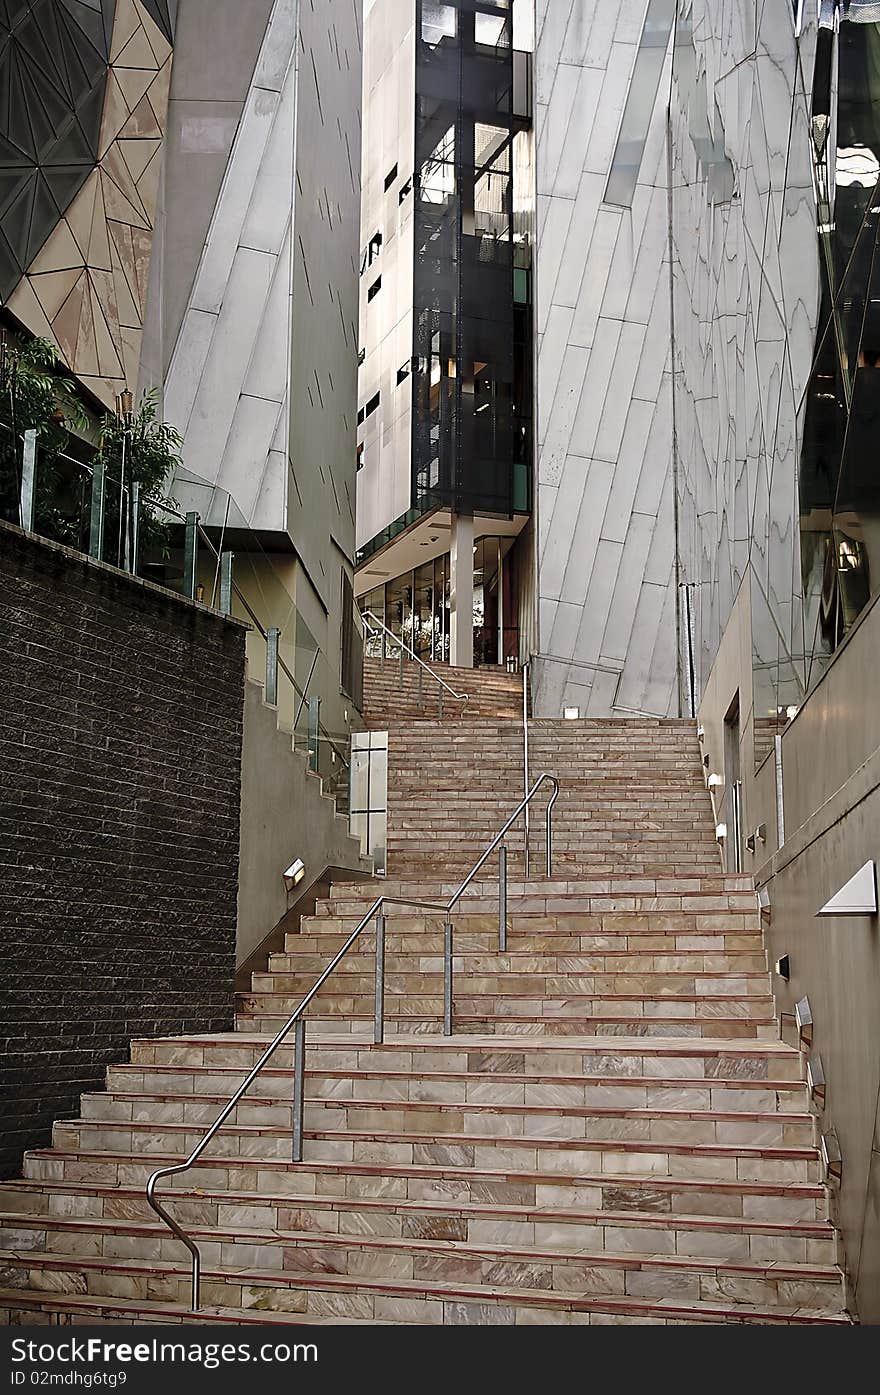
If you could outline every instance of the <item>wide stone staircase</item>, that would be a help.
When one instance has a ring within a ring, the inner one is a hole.
[[[433,665],[433,671],[440,675],[449,691],[443,690],[441,702],[438,684],[418,665],[407,658],[401,667],[398,654],[390,654],[385,659],[366,657],[364,661],[364,716],[367,727],[384,727],[419,718],[444,722],[458,718],[497,717],[522,721],[523,678],[495,665],[469,669],[445,665]]]
[[[558,776],[553,876],[544,877],[544,794],[531,810],[531,878],[523,880],[522,832],[511,838],[507,950],[499,953],[497,864],[488,862],[454,913],[454,1035],[443,1037],[443,913],[388,907],[385,1044],[373,1045],[374,933],[366,930],[308,1009],[304,1161],[291,1163],[293,1044],[283,1044],[198,1164],[163,1190],[176,1216],[202,1248],[204,1312],[190,1311],[188,1254],[145,1204],[148,1173],[186,1155],[379,893],[437,901],[447,899],[523,794],[521,723],[495,712],[438,722],[389,713],[389,877],[335,888],[239,999],[233,1034],[134,1041],[130,1061],[109,1069],[106,1091],[83,1097],[80,1119],[56,1124],[53,1147],[27,1155],[23,1178],[0,1187],[3,1303],[8,1317],[25,1322],[154,1321],[554,1324],[850,1323],[800,1052],[779,1039],[754,888],[747,878],[722,875],[693,723],[650,721],[530,722],[531,769]]]

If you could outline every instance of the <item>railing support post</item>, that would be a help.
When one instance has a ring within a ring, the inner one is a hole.
[[[506,952],[507,946],[507,845],[502,842],[499,849],[499,952]]]
[[[549,880],[552,876],[553,849],[552,846],[552,811],[554,799],[551,799],[547,806],[546,815],[546,875]]]
[[[399,652],[399,691],[403,691],[404,652],[402,643]]]
[[[443,714],[443,690],[442,686],[438,686],[438,717],[442,722]]]
[[[304,1093],[305,1048],[306,1044],[306,1018],[300,1017],[294,1025],[294,1066],[293,1099],[292,1154],[292,1161],[298,1163],[302,1161],[303,1149]]]
[[[267,630],[266,641],[266,667],[265,700],[268,705],[277,705],[278,693],[278,660],[280,633],[279,627],[272,627]]]
[[[444,1036],[451,1037],[452,1033],[453,1005],[453,925],[451,921],[447,921],[444,925]]]
[[[196,599],[198,553],[198,530],[199,516],[197,512],[188,512],[185,517],[184,556],[184,595],[192,600]]]
[[[131,512],[129,536],[130,540],[129,547],[128,568],[133,576],[137,574],[140,560],[140,503],[141,485],[140,481],[133,481],[131,489]]]
[[[20,505],[21,527],[26,531],[33,531],[34,524],[36,481],[36,442],[37,434],[34,429],[25,431],[23,448]]]
[[[104,543],[105,493],[105,466],[103,457],[99,454],[94,460],[92,482],[90,520],[89,555],[96,560],[102,560]]]
[[[382,1045],[384,1038],[384,991],[385,969],[385,940],[386,920],[383,913],[376,917],[375,983],[374,1044]]]
[[[423,707],[423,673],[421,665],[418,665],[418,705],[420,709]]]
[[[308,697],[308,766],[311,771],[318,772],[320,752],[319,740],[320,724],[320,696],[316,695]]]
[[[220,563],[220,610],[222,614],[228,615],[232,614],[233,591],[233,578],[234,552],[224,550],[221,554]]]
[[[523,667],[523,742],[524,788],[524,796],[528,795],[530,788],[529,761],[528,730],[528,662]],[[530,876],[530,807],[527,803],[524,812],[524,858],[525,878],[526,882]]]

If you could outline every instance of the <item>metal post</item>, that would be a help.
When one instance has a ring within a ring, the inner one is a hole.
[[[523,753],[524,775],[524,795],[528,796],[530,788],[528,730],[528,663],[524,663],[523,668]],[[524,860],[525,866],[525,879],[528,880],[530,875],[530,805],[526,804],[524,812],[525,842]]]
[[[187,512],[185,520],[184,562],[184,580],[183,584],[184,594],[193,601],[196,597],[198,549],[198,530],[199,516],[197,512]]]
[[[448,1037],[452,1036],[453,1000],[453,925],[451,921],[447,921],[444,926],[444,1035]]]
[[[399,652],[399,690],[403,691],[404,649],[401,641]]]
[[[506,844],[502,842],[499,849],[499,952],[505,952],[507,948],[507,849]]]
[[[438,684],[438,712],[439,718],[442,722],[443,714],[443,686]]]
[[[553,799],[547,804],[546,819],[546,875],[549,880],[552,876],[552,815]]]
[[[137,574],[139,565],[140,531],[140,500],[141,486],[140,482],[136,481],[132,483],[131,504],[131,545],[129,561],[130,565],[129,569],[133,575]]]
[[[220,612],[228,616],[232,613],[233,591],[233,577],[234,553],[230,551],[221,552],[220,566]]]
[[[36,430],[30,429],[24,433],[20,503],[21,527],[26,531],[33,531],[34,523],[36,476]]]
[[[423,670],[421,664],[417,665],[418,671],[418,705],[420,709],[423,707]]]
[[[782,735],[776,735],[774,739],[775,757],[776,802],[777,820],[777,841],[778,849],[782,847],[785,841],[784,799],[783,784]]]
[[[103,457],[99,454],[94,460],[92,481],[90,523],[89,554],[92,558],[100,561],[103,557],[104,539],[105,495],[105,465]]]
[[[280,633],[280,629],[276,627],[268,628],[266,636],[266,669],[265,700],[268,705],[277,705],[278,689],[278,657]]]
[[[294,1025],[294,1069],[293,1094],[292,1161],[298,1163],[302,1161],[303,1149],[304,1091],[304,1078],[306,1035],[306,1020],[301,1016]]]
[[[309,769],[315,772],[319,771],[319,741],[320,715],[320,697],[316,695],[308,698],[308,757]]]
[[[382,1044],[384,1039],[384,988],[385,966],[385,935],[386,923],[384,914],[379,914],[376,919],[375,985],[374,1044]]]

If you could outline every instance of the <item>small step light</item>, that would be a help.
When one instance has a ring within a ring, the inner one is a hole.
[[[708,776],[707,785],[710,788],[717,788],[722,786],[724,782],[721,775],[713,772]]]
[[[826,1084],[822,1059],[818,1053],[813,1053],[808,1060],[806,1070],[807,1082],[811,1097],[820,1107],[824,1108],[826,1091]]]
[[[283,874],[286,890],[290,892],[302,881],[305,875],[305,867],[302,859],[296,859],[285,871]]]
[[[716,841],[720,843],[724,841],[727,837],[727,825],[724,823],[718,823],[716,826],[715,833]]]
[[[763,885],[758,892],[758,897],[759,905],[762,911],[768,912],[770,907],[770,893],[768,885]]]
[[[790,959],[788,954],[784,954],[775,962],[774,970],[777,975],[786,981],[790,980]]]
[[[579,707],[573,706],[571,707],[565,707],[563,710],[563,715],[566,720],[575,720],[580,718],[580,711]]]
[[[842,1154],[836,1133],[832,1130],[822,1135],[820,1143],[820,1150],[826,1183],[834,1182],[839,1183],[842,1178]]]
[[[697,730],[697,734],[698,740],[701,743],[705,740],[705,731],[704,726],[700,725]]]
[[[805,996],[796,1003],[794,1013],[799,1036],[803,1040],[810,1040],[812,1036],[813,1021],[809,998]]]

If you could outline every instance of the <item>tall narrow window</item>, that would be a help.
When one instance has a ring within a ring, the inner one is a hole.
[[[605,202],[626,207],[631,206],[646,144],[652,113],[655,105],[675,13],[675,0],[649,0],[647,11],[605,194]]]

